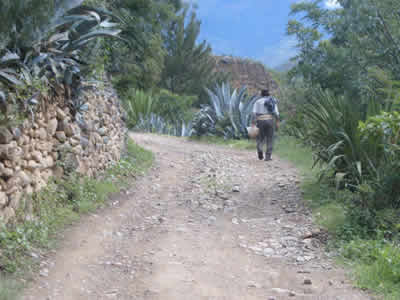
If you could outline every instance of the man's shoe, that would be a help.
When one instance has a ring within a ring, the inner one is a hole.
[[[258,156],[259,160],[262,160],[263,158],[263,152],[258,152]]]
[[[267,161],[271,161],[272,159],[270,154],[266,154],[265,159],[263,160]]]

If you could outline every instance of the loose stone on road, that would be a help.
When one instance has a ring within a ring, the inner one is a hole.
[[[74,300],[87,299],[200,300],[305,299],[337,299],[344,300],[373,299],[367,295],[352,287],[343,270],[334,266],[325,251],[320,239],[324,234],[316,228],[307,209],[302,205],[301,194],[298,185],[300,178],[293,166],[275,157],[272,162],[257,161],[255,153],[211,145],[201,144],[177,138],[132,133],[132,138],[140,145],[154,152],[156,156],[155,165],[147,175],[137,180],[127,192],[110,202],[110,207],[89,216],[79,224],[68,229],[59,249],[43,263],[41,273],[25,294],[24,299],[69,299]]]

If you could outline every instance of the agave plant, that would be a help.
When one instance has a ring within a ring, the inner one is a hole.
[[[246,128],[250,122],[252,108],[254,104],[259,98],[258,96],[254,96],[248,99],[247,94],[247,88],[243,87],[238,91],[235,89],[232,93],[230,83],[222,83],[221,87],[217,85],[214,91],[207,89],[206,90],[209,96],[211,106],[204,106],[197,114],[193,122],[193,126],[192,135],[213,135],[222,136],[225,138],[239,138],[248,136]]]
[[[133,128],[133,130],[145,132],[148,132],[169,135],[183,137],[189,136],[192,129],[192,122],[185,123],[184,121],[180,122],[179,121],[174,124],[165,120],[164,118],[154,113],[150,113],[149,115],[145,116],[141,116],[136,124]]]
[[[110,12],[84,6],[73,7],[83,1],[55,1],[56,5],[50,9],[46,7],[47,2],[42,4],[36,0],[16,1],[7,1],[2,10],[1,15],[7,14],[7,9],[17,20],[10,20],[11,32],[8,36],[1,30],[0,36],[5,38],[7,42],[0,45],[0,103],[5,107],[15,93],[17,89],[22,87],[33,95],[38,92],[34,83],[38,81],[53,88],[62,85],[66,88],[71,99],[77,99],[83,70],[85,63],[80,60],[80,51],[91,41],[99,37],[115,37],[120,33],[117,23],[113,22],[114,18]],[[30,18],[28,9],[32,6],[35,2],[41,14],[48,13],[53,14],[39,24],[34,23],[35,17]],[[28,15],[27,20],[21,20],[27,16],[17,14],[25,11]],[[71,103],[73,107],[84,107],[84,105]],[[65,9],[74,7],[66,13]],[[32,98],[29,94],[27,99]]]

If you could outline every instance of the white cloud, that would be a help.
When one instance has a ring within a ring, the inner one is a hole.
[[[269,67],[273,68],[278,66],[289,61],[289,59],[294,57],[297,55],[298,51],[296,47],[297,42],[296,38],[292,37],[285,37],[279,41],[279,43],[265,47],[263,53],[259,59],[263,62]]]
[[[326,0],[325,2],[325,6],[329,9],[337,9],[341,7],[341,6],[338,2],[337,0]]]

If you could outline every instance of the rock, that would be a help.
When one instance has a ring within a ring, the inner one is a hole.
[[[0,144],[9,144],[13,139],[14,138],[13,135],[8,129],[4,128],[0,128]]]
[[[31,176],[29,176],[25,171],[21,171],[16,175],[19,176],[21,178],[22,186],[24,187],[32,182],[32,180]]]
[[[97,132],[93,132],[92,135],[96,143],[100,143],[102,142],[102,138],[101,137]]]
[[[24,152],[22,148],[20,147],[16,147],[14,148],[10,148],[8,152],[7,157],[10,161],[17,162],[19,162],[22,158],[24,154]]]
[[[31,155],[32,159],[39,163],[42,162],[43,158],[42,153],[39,151],[35,151],[31,153]]]
[[[58,152],[51,152],[50,155],[53,159],[55,161],[57,161],[59,157],[59,156]]]
[[[54,118],[50,120],[47,127],[47,132],[49,135],[50,136],[54,136],[55,132],[56,133],[58,125],[58,122],[56,118]]]
[[[20,207],[20,202],[22,198],[22,193],[20,190],[10,195],[9,198],[10,205],[16,212]]]
[[[238,225],[239,225],[239,222],[237,218],[233,218],[232,221],[233,224]]]
[[[66,119],[67,115],[61,108],[57,108],[56,112],[57,114],[57,119],[62,120]]]
[[[296,293],[292,291],[290,291],[289,294],[289,296],[294,297],[296,296]]]
[[[268,257],[274,254],[275,253],[274,249],[270,248],[264,248],[263,251],[263,255],[267,257]]]
[[[3,212],[3,216],[5,223],[6,223],[11,219],[15,217],[15,212],[13,208],[11,207],[6,207]]]
[[[260,284],[253,282],[249,282],[248,285],[249,288],[255,288],[260,289],[262,286]]]
[[[26,168],[29,170],[33,172],[36,169],[40,168],[40,164],[39,164],[35,161],[34,160],[30,160],[29,159],[28,164]]]
[[[67,136],[67,137],[78,136],[80,133],[79,127],[74,124],[70,123],[68,123],[65,127],[65,129],[64,130]]]
[[[14,167],[13,163],[9,160],[4,160],[4,166],[8,168],[13,168]]]
[[[89,140],[86,138],[82,136],[80,138],[80,143],[82,147],[84,150],[88,148],[89,144]]]
[[[214,216],[210,216],[207,220],[208,225],[210,225],[216,222],[216,217]]]
[[[19,187],[19,185],[20,185],[22,181],[20,177],[16,175],[7,180],[7,185],[6,190],[8,191],[12,189],[12,188]]]
[[[72,152],[78,155],[81,155],[82,154],[83,150],[81,145],[76,145],[78,146],[73,147]]]
[[[107,131],[108,130],[104,127],[103,127],[99,129],[98,128],[98,133],[102,136],[106,135]]]
[[[80,145],[80,141],[75,138],[71,138],[70,141],[71,146],[76,147],[74,146]]]
[[[305,262],[306,261],[304,257],[299,256],[299,257],[296,258],[296,261],[299,262]]]
[[[6,205],[8,201],[8,197],[6,193],[4,192],[0,192],[0,207],[4,206]]]
[[[38,131],[38,134],[37,135],[40,140],[44,140],[47,139],[47,132],[45,128],[41,127]]]
[[[304,283],[303,281],[304,285],[312,285],[312,283],[311,279],[304,279]]]
[[[20,128],[17,127],[12,129],[12,133],[15,139],[18,140],[22,137],[22,132]]]
[[[237,185],[236,185],[232,188],[232,192],[236,192],[239,193],[240,191],[240,187]]]
[[[18,191],[19,187],[17,186],[11,186],[11,187],[5,190],[6,194],[9,196],[14,193]]]
[[[55,134],[58,141],[62,142],[62,143],[66,141],[67,137],[66,138],[65,132],[61,131],[57,131]]]
[[[38,151],[45,152],[51,152],[53,148],[53,144],[50,142],[46,141],[42,141],[42,142],[37,143],[35,147]]]
[[[55,163],[53,157],[49,155],[50,156],[45,157],[42,162],[43,167],[46,168],[51,168],[53,167]]]
[[[6,144],[0,144],[0,159],[8,159],[8,158],[10,154],[14,149],[18,147],[18,145],[16,141],[11,141],[10,143]]]
[[[278,288],[272,288],[271,291],[279,294],[286,294],[290,293],[290,291],[286,289]]]
[[[40,276],[44,277],[48,277],[49,273],[49,270],[47,268],[43,268],[45,269],[41,270],[39,274],[40,274]]]

